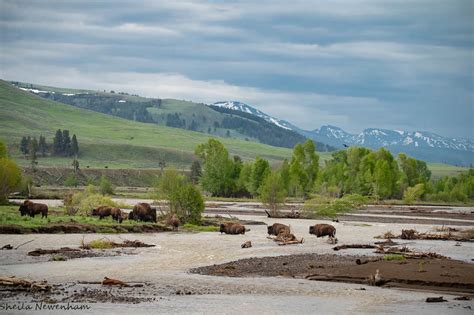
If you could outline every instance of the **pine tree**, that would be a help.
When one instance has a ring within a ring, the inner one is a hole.
[[[53,140],[53,154],[56,155],[60,155],[62,154],[63,144],[63,135],[61,130],[59,129],[58,129]]]
[[[63,130],[62,138],[63,142],[62,149],[62,154],[65,156],[70,156],[71,154],[71,139],[69,134],[69,130]]]
[[[45,157],[47,149],[47,145],[46,140],[44,136],[40,135],[38,146],[38,150],[41,154],[44,158]]]
[[[26,137],[24,136],[23,135],[20,145],[20,151],[25,155],[29,154],[28,153],[28,141]]]
[[[79,148],[77,138],[75,134],[74,134],[72,138],[71,151],[71,155],[77,157],[77,156],[79,152]]]

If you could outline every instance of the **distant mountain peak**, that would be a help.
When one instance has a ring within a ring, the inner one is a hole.
[[[271,116],[270,116],[255,108],[242,102],[236,101],[220,101],[213,104],[212,105],[242,112],[254,115],[263,119],[284,129],[293,130],[291,124],[283,120],[280,120]]]

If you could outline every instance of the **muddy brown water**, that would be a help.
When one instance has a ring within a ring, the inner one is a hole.
[[[263,314],[267,313],[298,314],[319,313],[325,311],[331,313],[417,313],[421,314],[444,313],[469,313],[468,307],[473,307],[472,301],[453,301],[454,295],[443,294],[449,302],[435,305],[428,305],[423,301],[434,293],[424,292],[412,292],[363,286],[355,284],[321,282],[279,277],[259,278],[233,278],[196,275],[187,271],[192,268],[223,263],[245,258],[310,253],[334,253],[332,245],[307,233],[309,225],[325,221],[285,219],[274,220],[259,216],[238,216],[243,219],[262,220],[269,224],[277,222],[289,224],[294,234],[305,239],[302,245],[280,246],[267,238],[266,226],[248,226],[251,230],[244,235],[221,235],[215,232],[197,233],[173,233],[102,235],[80,234],[0,235],[1,244],[11,244],[15,246],[31,239],[35,240],[17,250],[0,252],[0,274],[40,280],[45,279],[52,283],[73,283],[79,281],[98,282],[105,276],[112,277],[128,282],[153,284],[151,289],[143,292],[161,298],[154,301],[131,305],[101,302],[92,304],[92,313],[103,313],[126,314],[131,312],[150,313],[196,313]],[[119,242],[125,239],[142,241],[157,247],[132,249],[130,254],[111,257],[98,257],[74,259],[62,262],[47,261],[26,256],[26,252],[39,248],[78,247],[83,239],[87,242],[98,237],[106,237]],[[414,228],[420,231],[431,230],[431,225],[350,222],[335,223],[339,243],[370,243],[376,241],[372,238],[389,230],[397,234],[402,228]],[[421,251],[435,251],[446,256],[469,262],[474,258],[474,243],[462,243],[460,247],[451,241],[406,241],[408,247]],[[363,255],[374,255],[371,250],[339,250],[338,255],[358,254]],[[241,249],[240,245],[247,240],[252,240],[253,248]],[[186,289],[191,295],[182,296],[175,293]],[[357,289],[365,287],[365,291]]]

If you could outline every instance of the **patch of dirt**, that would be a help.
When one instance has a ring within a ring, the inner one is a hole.
[[[370,284],[370,280],[378,271],[381,279],[378,284],[385,287],[396,287],[437,291],[450,291],[474,294],[474,265],[459,261],[447,259],[406,259],[402,261],[370,260],[365,256],[349,256],[308,254],[244,259],[224,264],[191,269],[191,272],[206,275],[237,277],[276,276],[303,278],[311,280],[332,281],[366,284]],[[357,259],[368,261],[362,265],[356,263]]]

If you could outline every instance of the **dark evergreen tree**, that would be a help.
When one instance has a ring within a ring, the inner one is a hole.
[[[20,151],[25,155],[29,154],[28,153],[28,141],[26,137],[24,137],[26,136],[22,137],[22,139],[20,143]]]
[[[60,155],[62,154],[63,146],[63,135],[61,130],[59,129],[58,129],[53,140],[53,154],[56,155]]]
[[[77,157],[79,153],[79,148],[77,138],[75,134],[74,134],[72,138],[71,151],[71,155]]]
[[[38,150],[44,158],[46,155],[47,149],[47,145],[46,140],[44,136],[40,135],[39,140],[38,146]]]
[[[69,130],[63,130],[62,141],[63,139],[62,154],[62,155],[67,156],[71,156],[71,139],[69,134]]]

